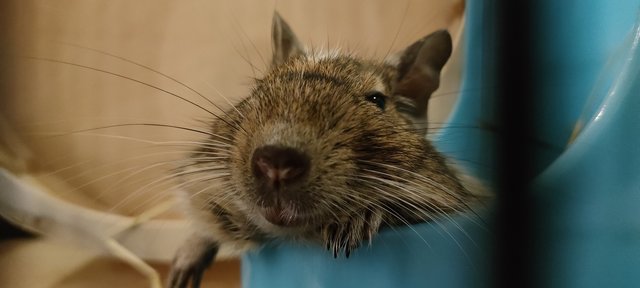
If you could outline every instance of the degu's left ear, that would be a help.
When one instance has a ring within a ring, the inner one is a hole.
[[[272,67],[282,63],[291,57],[292,57],[304,54],[304,49],[287,23],[281,17],[278,12],[274,12],[272,23],[272,42],[273,50]]]
[[[399,111],[408,115],[415,119],[425,119],[427,114],[428,102],[431,95],[439,86],[440,80],[440,72],[452,53],[452,42],[450,34],[444,30],[440,30],[429,35],[419,40],[411,45],[402,52],[397,67],[398,73],[395,81],[393,94],[398,96],[397,106]]]

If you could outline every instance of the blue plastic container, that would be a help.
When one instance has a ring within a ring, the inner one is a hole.
[[[562,76],[575,85],[561,90],[572,98],[566,102],[568,113],[562,117],[577,117],[584,125],[582,132],[567,150],[561,155],[538,177],[535,187],[537,194],[536,207],[544,207],[538,220],[537,259],[535,269],[538,273],[539,287],[640,287],[640,23],[639,19],[640,1],[566,1],[575,3],[563,7],[564,12],[573,9],[575,23],[561,25],[561,28],[580,27],[574,38],[560,42],[574,40],[583,49],[575,50],[564,46],[558,54],[569,55],[565,68],[576,67]],[[549,11],[555,11],[555,3],[548,5]]]
[[[640,0],[617,1],[599,0],[540,1],[535,14],[539,19],[539,34],[535,35],[542,58],[537,60],[540,76],[540,102],[549,114],[540,116],[538,138],[552,144],[538,148],[540,174],[535,184],[536,207],[544,207],[544,211],[538,211],[536,241],[538,249],[534,267],[540,287],[640,287],[640,47],[640,29],[637,24]],[[384,231],[373,242],[372,248],[358,249],[349,259],[335,258],[321,247],[296,245],[291,243],[275,243],[244,257],[242,267],[243,288],[304,287],[491,287],[489,262],[491,242],[485,224],[479,224],[476,216],[460,215],[452,219]],[[492,82],[493,72],[485,63],[491,63],[493,30],[492,1],[469,1],[466,6],[465,69],[460,100],[451,118],[452,128],[444,130],[436,144],[440,150],[465,164],[474,173],[488,179],[494,176],[492,158],[493,132],[481,127],[494,122],[493,89],[482,84]],[[567,145],[576,126],[584,128],[572,144]],[[462,129],[454,127],[476,127],[480,129]]]

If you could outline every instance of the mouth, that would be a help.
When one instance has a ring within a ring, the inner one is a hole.
[[[282,203],[278,203],[272,206],[265,206],[259,207],[260,214],[269,222],[277,226],[284,227],[295,227],[303,225],[306,221],[306,217],[291,205],[289,205]]]

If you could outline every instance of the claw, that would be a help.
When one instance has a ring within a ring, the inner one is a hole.
[[[377,232],[382,221],[381,214],[374,211],[369,211],[361,217],[355,220],[352,218],[348,223],[333,223],[323,228],[322,233],[326,247],[326,249],[332,252],[334,258],[337,258],[343,251],[346,258],[349,258],[352,252],[362,244],[363,242],[368,241],[370,244],[373,237]]]
[[[193,288],[199,288],[201,283],[202,277],[205,271],[211,264],[215,258],[219,248],[218,244],[201,239],[190,239],[179,250],[173,262],[169,276],[167,288],[187,288],[189,285]]]

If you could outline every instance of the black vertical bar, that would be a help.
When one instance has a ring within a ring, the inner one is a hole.
[[[533,287],[532,268],[532,241],[534,233],[532,222],[533,216],[529,198],[531,196],[528,185],[533,174],[534,152],[529,144],[534,130],[532,118],[535,114],[534,79],[531,74],[535,57],[533,26],[534,1],[495,0],[496,17],[496,36],[495,55],[497,106],[499,123],[502,127],[497,145],[499,173],[497,192],[495,222],[496,226],[495,283],[497,287]]]

